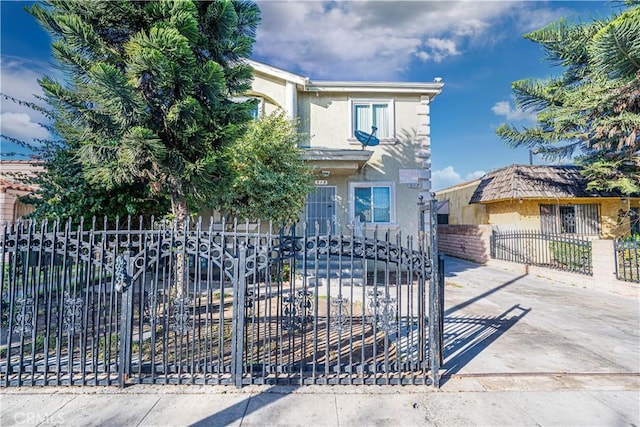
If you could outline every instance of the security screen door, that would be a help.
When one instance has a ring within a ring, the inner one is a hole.
[[[307,234],[312,235],[316,233],[316,222],[319,234],[335,233],[336,209],[336,187],[332,186],[317,186],[316,189],[307,196],[306,212]]]

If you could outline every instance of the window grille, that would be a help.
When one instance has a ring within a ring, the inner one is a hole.
[[[544,204],[540,204],[541,231],[545,233],[560,234],[599,235],[600,231],[599,214],[599,205],[593,204],[559,205]]]

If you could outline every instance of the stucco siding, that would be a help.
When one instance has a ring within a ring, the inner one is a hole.
[[[640,209],[640,198],[632,198],[628,199],[617,199],[608,201],[604,201],[601,205],[602,229],[602,238],[612,238],[618,236],[624,236],[629,234],[630,226],[629,217],[623,214],[628,212],[630,208],[636,208]]]
[[[255,73],[252,85],[252,89],[248,93],[248,95],[262,96],[266,96],[265,111],[267,114],[277,107],[282,108],[285,104],[285,86],[284,81],[259,73]]]
[[[507,201],[492,203],[486,205],[490,225],[495,226],[501,229],[517,229],[540,230],[540,222],[539,201],[525,200],[521,202],[518,200]]]
[[[435,192],[437,201],[448,201],[449,216],[448,220],[450,225],[471,224],[487,224],[489,220],[485,206],[481,204],[469,204],[469,200],[480,182],[478,180],[467,183],[444,190]]]
[[[602,198],[575,198],[573,199],[554,199],[526,200],[521,203],[517,200],[513,200],[490,203],[486,204],[489,219],[488,223],[501,229],[517,229],[540,230],[541,226],[540,215],[540,204],[572,205],[593,204],[598,205],[600,226],[600,237],[606,239],[629,235],[629,218],[620,214],[628,211],[630,207],[640,207],[640,198],[623,199],[615,198],[606,199]]]

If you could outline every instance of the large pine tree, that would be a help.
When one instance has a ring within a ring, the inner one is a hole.
[[[583,174],[590,179],[590,187],[608,190],[617,189],[626,194],[640,193],[640,8],[637,1],[627,1],[628,8],[620,13],[605,19],[587,23],[573,24],[563,19],[524,36],[541,45],[545,51],[549,61],[563,67],[563,73],[558,77],[543,80],[531,79],[516,81],[512,85],[517,107],[537,113],[537,125],[530,128],[519,128],[503,124],[496,133],[514,147],[524,146],[533,149],[551,159],[576,155],[578,163],[583,166]]]
[[[87,1],[52,0],[34,5],[28,10],[52,36],[53,55],[65,74],[65,79],[59,82],[47,77],[40,81],[61,147],[49,153],[47,175],[43,179],[43,194],[50,190],[55,179],[67,179],[60,187],[63,192],[102,195],[116,194],[142,201],[128,209],[153,211],[153,201],[161,211],[163,200],[170,199],[172,212],[179,223],[184,220],[190,206],[196,209],[215,200],[225,190],[219,186],[232,171],[227,152],[228,146],[237,140],[251,116],[252,102],[234,102],[233,97],[249,89],[253,70],[243,60],[250,54],[259,20],[259,10],[253,2],[224,0],[208,1],[129,1],[125,0]],[[45,196],[39,203],[48,203]]]

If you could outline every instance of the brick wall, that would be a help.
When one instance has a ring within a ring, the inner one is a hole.
[[[486,263],[490,257],[490,247],[491,225],[438,225],[438,251],[447,255],[469,260],[479,263]]]

